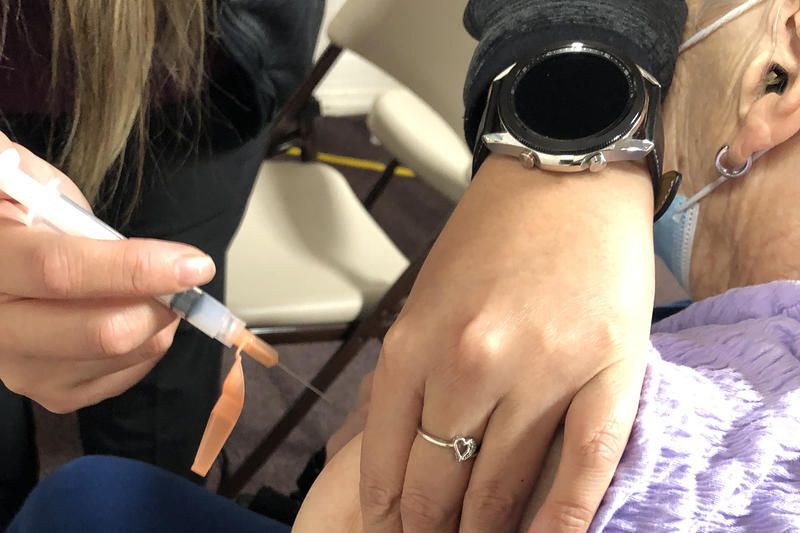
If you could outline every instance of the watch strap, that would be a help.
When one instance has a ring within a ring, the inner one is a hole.
[[[472,177],[473,179],[484,162],[488,158],[490,151],[481,138],[484,133],[479,133],[479,138],[478,138],[473,151]],[[487,130],[479,130],[482,132]]]
[[[499,116],[497,101],[497,94],[496,85],[493,83],[488,92],[486,106],[479,125],[478,134],[475,141],[473,151],[472,178],[474,178],[480,168],[491,152],[483,141],[483,135],[490,132],[499,131],[501,126]]]
[[[653,140],[654,147],[647,156],[646,160],[652,181],[654,193],[654,221],[659,220],[667,210],[677,194],[682,177],[678,172],[663,173],[664,134],[661,116],[661,86],[654,84],[648,83],[648,100],[647,119],[644,126],[644,138]]]

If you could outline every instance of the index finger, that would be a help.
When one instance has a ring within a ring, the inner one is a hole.
[[[388,363],[387,350],[395,350],[390,334],[387,338],[375,372],[371,404],[363,436],[360,475],[360,500],[365,533],[401,533],[403,529],[400,513],[400,501],[409,454],[414,441],[422,407],[424,385],[422,379],[396,364],[396,360]]]
[[[644,375],[645,362],[637,360],[623,360],[604,370],[583,387],[574,398],[565,421],[564,443],[560,462],[553,485],[528,532],[582,532],[587,531],[610,484],[628,440],[638,410],[639,398]]]

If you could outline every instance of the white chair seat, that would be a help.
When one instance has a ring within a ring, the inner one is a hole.
[[[411,168],[432,187],[452,200],[458,202],[470,183],[472,156],[466,143],[440,115],[414,93],[406,89],[395,89],[385,93],[377,98],[368,116],[367,123],[371,132],[402,164]]]
[[[365,209],[341,173],[323,163],[265,162],[261,168],[242,223],[229,251],[226,282],[227,304],[239,317],[253,326],[349,323],[372,308],[406,268],[409,263]]]

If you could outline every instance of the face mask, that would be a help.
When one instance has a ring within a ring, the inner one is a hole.
[[[654,226],[654,236],[655,252],[664,262],[667,267],[677,279],[683,288],[688,291],[692,252],[697,222],[699,215],[699,205],[695,204],[688,209],[679,213],[677,209],[686,204],[687,198],[679,193],[673,201],[669,209]]]
[[[699,201],[725,182],[735,176],[722,175],[689,199],[682,195],[677,195],[669,209],[654,226],[654,237],[655,251],[687,292],[690,290],[689,281],[692,253],[699,214]],[[680,54],[700,42],[716,31],[763,1],[764,0],[748,0],[698,32],[683,43],[679,49]],[[720,158],[725,152],[721,151],[717,157],[718,169]],[[764,153],[754,156],[754,161]]]

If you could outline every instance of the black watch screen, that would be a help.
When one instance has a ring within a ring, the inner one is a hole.
[[[596,135],[616,123],[623,115],[630,102],[631,87],[625,72],[616,63],[594,54],[583,53],[550,57],[531,66],[522,72],[514,91],[516,112],[522,122],[541,135],[557,139],[575,139]]]
[[[588,47],[577,50],[573,47],[564,47],[548,51],[530,62],[517,64],[504,80],[499,97],[499,107],[504,124],[513,134],[531,147],[549,153],[562,153],[589,152],[612,144],[629,132],[641,115],[644,107],[645,91],[640,75],[635,66],[605,51]]]

